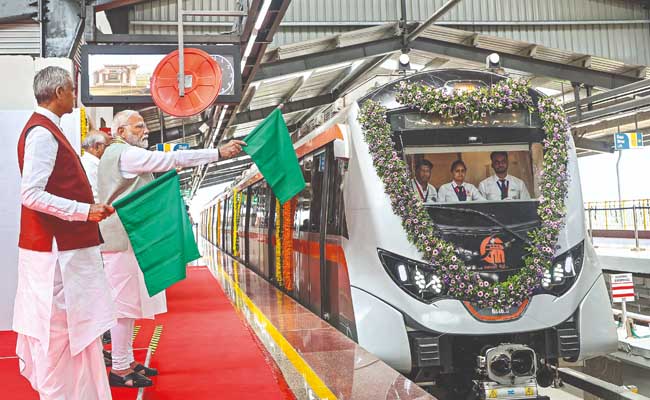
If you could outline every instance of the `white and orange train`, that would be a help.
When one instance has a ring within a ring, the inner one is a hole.
[[[592,244],[586,238],[582,200],[575,148],[571,142],[568,167],[571,180],[566,200],[566,220],[558,239],[553,277],[520,306],[507,309],[480,308],[446,295],[445,287],[416,285],[416,271],[429,265],[410,241],[375,169],[358,118],[361,105],[370,98],[388,108],[398,153],[412,166],[423,157],[433,164],[431,182],[436,188],[450,180],[449,162],[461,158],[467,167],[466,180],[476,185],[491,173],[490,152],[505,151],[509,157],[509,174],[520,176],[530,190],[531,200],[463,202],[426,206],[439,232],[456,246],[467,265],[475,265],[483,278],[495,281],[505,279],[522,267],[526,244],[520,239],[541,224],[537,212],[539,189],[536,174],[541,167],[543,130],[537,115],[522,112],[495,114],[479,125],[467,125],[461,121],[442,121],[401,106],[395,99],[401,79],[442,89],[449,86],[467,88],[492,84],[505,77],[482,71],[462,70],[440,70],[420,73],[399,79],[365,95],[294,144],[307,186],[295,199],[290,225],[290,244],[284,236],[281,240],[292,255],[284,254],[280,261],[291,268],[289,285],[276,275],[277,223],[276,201],[269,187],[254,167],[207,206],[202,215],[201,235],[284,291],[372,353],[417,382],[453,390],[453,397],[527,399],[538,398],[537,385],[548,386],[553,380],[552,366],[562,359],[577,361],[615,351],[616,337],[606,286]],[[496,238],[504,244],[503,265],[497,269],[485,264],[485,238]],[[535,103],[544,95],[530,89],[529,93]]]

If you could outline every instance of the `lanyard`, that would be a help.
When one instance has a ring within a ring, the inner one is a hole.
[[[427,189],[425,193],[423,194],[422,190],[417,180],[414,180],[414,182],[421,198],[422,200],[422,201],[426,202],[426,200],[428,197],[429,192],[429,188],[427,184]]]

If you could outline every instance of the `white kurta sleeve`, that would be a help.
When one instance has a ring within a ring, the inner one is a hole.
[[[220,158],[218,149],[184,150],[171,152],[151,151],[137,147],[131,146],[123,152],[120,158],[120,169],[123,177],[128,179],[143,173],[163,172],[180,167],[189,167],[196,166],[216,161]]]
[[[90,204],[79,202],[54,195],[45,191],[47,183],[54,168],[58,147],[58,143],[51,133],[42,127],[35,127],[29,133],[26,138],[23,169],[21,185],[21,202],[25,207],[70,221],[86,221],[89,214]]]

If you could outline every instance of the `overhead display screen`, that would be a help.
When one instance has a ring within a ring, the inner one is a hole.
[[[153,72],[160,61],[168,54],[178,48],[172,45],[83,45],[81,51],[81,63],[82,67],[81,84],[81,100],[86,105],[139,104],[137,105],[153,104],[150,89],[150,82]],[[241,96],[240,48],[236,45],[213,45],[209,46],[185,46],[200,49],[208,53],[219,64],[222,74],[222,86],[215,104],[230,104],[240,102]]]

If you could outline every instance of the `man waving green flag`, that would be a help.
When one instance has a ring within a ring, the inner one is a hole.
[[[186,264],[200,257],[184,202],[181,196],[178,176],[176,171],[172,170],[130,194],[114,202],[113,204],[126,231],[140,268],[143,273],[148,295],[153,296],[186,277]]]
[[[302,190],[306,186],[289,133],[280,109],[276,108],[270,115],[243,139],[248,144],[241,148],[249,154],[261,173],[272,189],[277,199],[282,204],[289,200]]]

